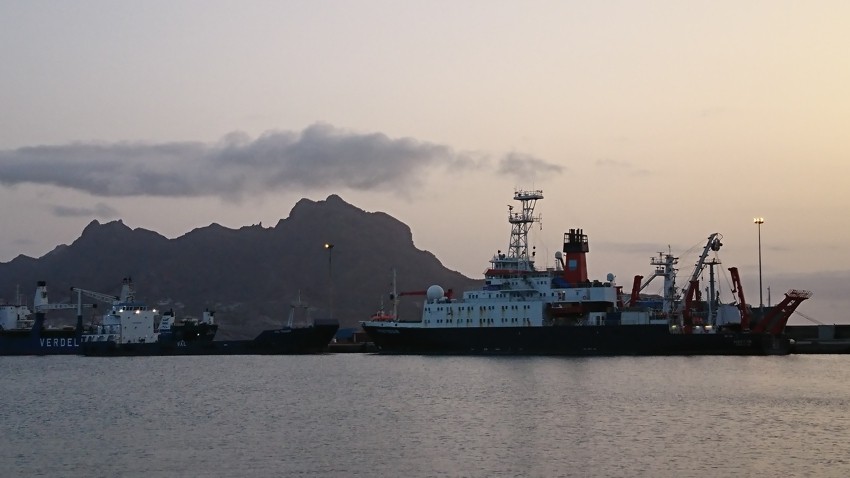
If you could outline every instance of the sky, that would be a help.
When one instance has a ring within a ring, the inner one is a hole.
[[[302,198],[321,200],[334,193],[363,210],[386,212],[410,226],[416,247],[432,252],[449,268],[478,279],[494,253],[509,244],[508,208],[516,189],[543,190],[537,209],[543,220],[530,236],[540,265],[550,264],[567,228],[583,228],[590,241],[589,274],[601,278],[610,272],[628,288],[635,274],[651,275],[650,257],[669,250],[680,258],[680,282],[688,276],[709,234],[721,233],[722,289],[730,302],[727,267],[739,267],[749,303],[759,303],[759,236],[764,302],[777,303],[789,288],[810,289],[814,296],[798,310],[823,323],[849,323],[850,220],[845,212],[850,202],[850,87],[850,2],[840,1],[370,1],[18,1],[0,1],[0,222],[0,263],[22,254],[39,258],[58,245],[74,242],[88,222],[117,220],[173,238],[214,222],[232,228],[260,223],[271,228]]]

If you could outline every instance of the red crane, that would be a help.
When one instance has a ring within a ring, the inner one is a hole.
[[[732,292],[738,294],[738,307],[741,313],[741,327],[743,331],[750,330],[755,333],[766,333],[776,335],[781,334],[791,315],[800,304],[812,296],[811,291],[792,289],[785,294],[785,298],[778,304],[770,309],[768,313],[761,317],[756,324],[750,327],[752,316],[750,309],[746,304],[742,288],[739,274],[736,267],[729,268],[733,284],[733,288]]]
[[[688,334],[692,333],[694,322],[694,312],[697,305],[701,299],[701,294],[699,288],[699,280],[691,280],[688,288],[686,292],[684,306],[682,311],[683,325],[683,333]]]
[[[785,294],[785,298],[768,312],[752,329],[753,332],[769,333],[775,335],[782,333],[787,322],[794,310],[805,300],[811,297],[812,293],[806,290],[801,290],[791,289]]]
[[[738,306],[741,316],[741,329],[745,331],[749,330],[750,326],[751,316],[750,311],[746,304],[738,270],[735,266],[729,269],[733,286],[732,292],[734,295],[737,291],[738,297]]]

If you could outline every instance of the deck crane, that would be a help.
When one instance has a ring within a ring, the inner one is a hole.
[[[782,301],[761,317],[755,324],[751,326],[752,318],[751,310],[745,301],[739,274],[736,267],[729,268],[733,284],[733,293],[738,293],[738,307],[741,313],[741,330],[750,330],[755,333],[766,333],[777,335],[782,332],[789,318],[803,301],[809,299],[812,295],[811,291],[794,289],[789,290]]]
[[[95,307],[95,304],[84,304],[62,303],[50,303],[48,299],[46,281],[38,281],[33,305],[36,312],[51,310],[61,310],[86,307],[84,308]]]
[[[722,236],[718,233],[712,233],[708,238],[707,242],[700,257],[695,265],[694,270],[689,280],[689,284],[691,284],[699,278],[705,267],[707,258],[709,251],[717,252],[722,246],[720,239]]]
[[[78,300],[78,304],[81,303],[81,297],[84,295],[91,298],[104,302],[113,306],[123,303],[131,303],[135,301],[135,291],[132,284],[132,279],[128,277],[122,280],[122,287],[120,295],[116,296],[114,295],[97,292],[76,287],[71,287],[71,291],[77,293]]]
[[[77,294],[77,298],[78,314],[81,314],[82,296],[84,296],[98,300],[111,305],[116,305],[120,300],[119,296],[110,295],[75,287],[71,287],[71,291]]]
[[[655,277],[665,277],[664,295],[666,312],[672,312],[672,306],[678,299],[675,283],[678,260],[672,253],[659,253],[657,258],[653,257],[650,263],[656,267],[654,274],[641,283],[643,276],[635,276],[629,305],[633,305],[639,297],[639,293],[649,285]],[[722,247],[721,234],[713,232],[708,238],[701,254],[688,281],[689,286],[683,290],[685,298],[690,294],[688,290],[699,277],[708,262],[706,260],[710,251],[717,252]]]
[[[683,333],[689,334],[693,332],[693,328],[695,321],[695,312],[697,305],[701,300],[701,296],[699,288],[699,280],[692,280],[689,285],[682,310]]]
[[[657,277],[664,277],[663,312],[669,316],[674,315],[677,311],[677,306],[684,295],[685,301],[684,308],[694,307],[700,299],[698,278],[707,265],[715,266],[719,261],[706,261],[710,251],[717,252],[722,245],[720,240],[722,236],[718,233],[712,233],[708,238],[701,254],[688,281],[688,287],[683,290],[683,294],[678,293],[676,285],[677,266],[679,258],[669,253],[659,253],[658,258],[652,257],[651,262],[656,268],[652,276],[642,282],[643,276],[635,276],[628,305],[634,305],[639,299],[640,292],[644,289]],[[687,333],[691,328],[692,313],[688,310],[683,310],[683,317],[687,323],[684,329]],[[713,284],[712,282],[711,300],[714,300]]]
[[[738,295],[738,307],[741,317],[741,329],[747,332],[750,328],[751,316],[751,312],[747,304],[746,304],[743,290],[738,270],[736,267],[729,268],[732,282],[732,293]]]
[[[77,329],[82,331],[82,308],[95,308],[96,304],[83,304],[81,301],[76,304],[70,303],[50,303],[48,299],[46,281],[38,281],[33,305],[35,313],[43,315],[47,310],[58,310],[77,309]]]
[[[626,305],[630,306],[634,306],[639,299],[639,294],[643,290],[657,277],[664,277],[664,302],[663,309],[666,314],[673,314],[675,307],[675,303],[678,298],[676,292],[675,282],[677,269],[676,267],[679,258],[674,256],[669,252],[666,254],[659,252],[657,257],[651,257],[650,264],[656,267],[655,272],[649,277],[641,283],[643,276],[639,275],[635,276],[630,299]]]
[[[789,318],[800,304],[811,297],[812,293],[807,290],[792,289],[785,293],[785,298],[768,312],[752,327],[752,331],[758,333],[768,333],[774,335],[782,333]]]
[[[699,277],[704,270],[707,264],[712,266],[712,271],[710,283],[709,312],[709,316],[712,315],[714,296],[714,287],[713,266],[720,263],[715,260],[707,263],[706,259],[710,251],[717,252],[722,246],[720,239],[722,236],[718,233],[712,233],[708,239],[689,279],[688,286],[684,291],[685,303],[683,313],[685,324],[685,331],[688,332],[692,324],[694,308],[701,300],[701,295],[699,289]],[[713,317],[709,317],[709,323],[713,324]]]

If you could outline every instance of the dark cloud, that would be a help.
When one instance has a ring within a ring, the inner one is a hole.
[[[46,184],[74,189],[103,197],[126,196],[219,196],[231,199],[279,190],[303,190],[318,187],[340,187],[358,190],[386,190],[401,194],[419,185],[424,174],[435,169],[457,172],[489,164],[485,156],[456,152],[447,146],[405,138],[394,139],[380,133],[358,134],[339,129],[327,124],[315,124],[300,132],[272,131],[253,139],[242,133],[230,133],[216,143],[180,142],[159,144],[137,143],[78,143],[65,145],[28,147],[0,152],[0,185],[14,185],[24,183]],[[559,173],[560,167],[533,158],[512,154],[500,162],[499,172],[524,177],[538,171]],[[57,209],[57,214],[75,214],[75,209]]]
[[[511,153],[500,160],[498,170],[499,174],[515,176],[519,179],[526,180],[535,180],[549,174],[559,174],[564,170],[560,165],[549,163],[540,159],[518,153]]]
[[[71,207],[59,205],[54,206],[52,209],[54,215],[60,217],[94,217],[100,219],[111,219],[119,217],[118,211],[111,207],[103,203],[98,203],[89,208],[83,207]]]

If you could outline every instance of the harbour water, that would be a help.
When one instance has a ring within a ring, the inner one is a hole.
[[[140,358],[10,357],[0,358],[0,469],[3,477],[418,477],[850,477],[850,355],[766,357],[702,357],[524,358],[385,356],[358,354],[316,356],[144,357]]]

